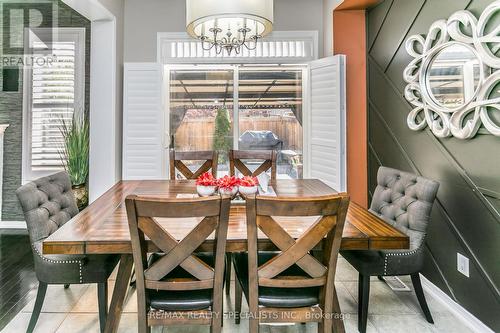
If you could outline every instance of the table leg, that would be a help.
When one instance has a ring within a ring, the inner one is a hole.
[[[105,333],[116,333],[118,330],[119,323],[123,309],[124,301],[126,297],[129,286],[129,281],[131,276],[133,263],[133,258],[131,254],[122,254],[120,260],[117,276],[110,306],[105,329]]]

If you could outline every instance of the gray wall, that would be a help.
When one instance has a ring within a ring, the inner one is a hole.
[[[185,0],[125,0],[125,62],[156,62],[156,40],[157,32],[185,32]],[[317,30],[319,34],[319,55],[323,54],[323,0],[275,0],[274,21],[274,30],[280,31],[295,30]]]
[[[4,154],[3,197],[2,218],[3,221],[19,221],[24,220],[22,213],[15,194],[15,190],[21,185],[22,159],[22,128],[23,92],[22,80],[23,74],[21,67],[19,73],[20,84],[18,92],[3,92],[1,88],[2,82],[2,71],[0,71],[0,123],[8,123],[10,124],[5,133]],[[86,75],[85,84],[85,108],[88,113],[90,79],[89,75],[90,65],[90,22],[60,1],[56,1],[58,6],[58,27],[82,27],[86,28],[86,52],[85,71]],[[2,49],[3,37],[0,41],[0,53]],[[9,2],[0,0],[0,5],[5,2]]]
[[[500,332],[500,241],[500,138],[489,135],[479,135],[468,142],[454,138],[437,139],[429,131],[413,132],[406,127],[406,116],[412,108],[403,98],[404,82],[402,76],[403,69],[413,59],[405,52],[404,41],[410,34],[427,34],[428,28],[435,20],[448,18],[455,11],[468,9],[478,16],[491,0],[386,0],[368,12],[369,138],[369,186],[370,196],[375,187],[377,167],[384,165],[420,174],[426,177],[439,181],[441,185],[433,212],[427,240],[427,261],[423,274],[460,304],[494,330]],[[458,272],[456,261],[457,252],[470,258],[470,279]]]

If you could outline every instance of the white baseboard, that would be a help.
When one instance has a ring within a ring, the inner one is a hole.
[[[27,229],[26,222],[24,221],[0,221],[0,229]]]
[[[423,289],[430,294],[441,303],[445,306],[459,319],[468,327],[472,330],[477,333],[496,333],[488,327],[477,318],[456,302],[445,293],[426,278],[421,274],[420,275]]]

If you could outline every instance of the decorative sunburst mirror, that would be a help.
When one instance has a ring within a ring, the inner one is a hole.
[[[469,139],[475,136],[479,131],[500,137],[500,24],[493,19],[500,14],[500,1],[495,1],[487,7],[478,19],[470,12],[465,10],[456,12],[450,16],[448,20],[438,20],[432,24],[427,35],[413,35],[406,40],[406,50],[414,58],[405,69],[403,75],[407,85],[404,93],[405,97],[414,108],[408,115],[407,122],[409,128],[416,131],[429,127],[434,135],[441,138],[453,136],[462,139]]]

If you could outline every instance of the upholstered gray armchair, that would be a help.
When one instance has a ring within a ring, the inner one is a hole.
[[[39,179],[21,186],[16,193],[23,210],[29,233],[34,260],[36,274],[39,284],[34,310],[27,331],[32,332],[35,326],[42,307],[48,284],[62,284],[66,287],[71,284],[98,283],[99,314],[101,331],[104,330],[107,313],[107,280],[119,260],[119,256],[103,255],[42,255],[42,242],[79,212],[71,188],[71,182],[66,172],[60,172],[53,175]]]
[[[367,250],[359,251],[341,251],[342,256],[350,262],[359,272],[358,329],[361,333],[366,332],[370,281],[370,276],[384,276],[411,275],[413,286],[422,309],[428,322],[433,323],[432,317],[427,305],[421,285],[419,273],[423,267],[424,253],[424,244],[426,232],[433,204],[439,187],[439,183],[408,173],[385,167],[380,167],[377,176],[377,184],[369,210],[410,237],[410,248],[406,250],[371,251]]]

